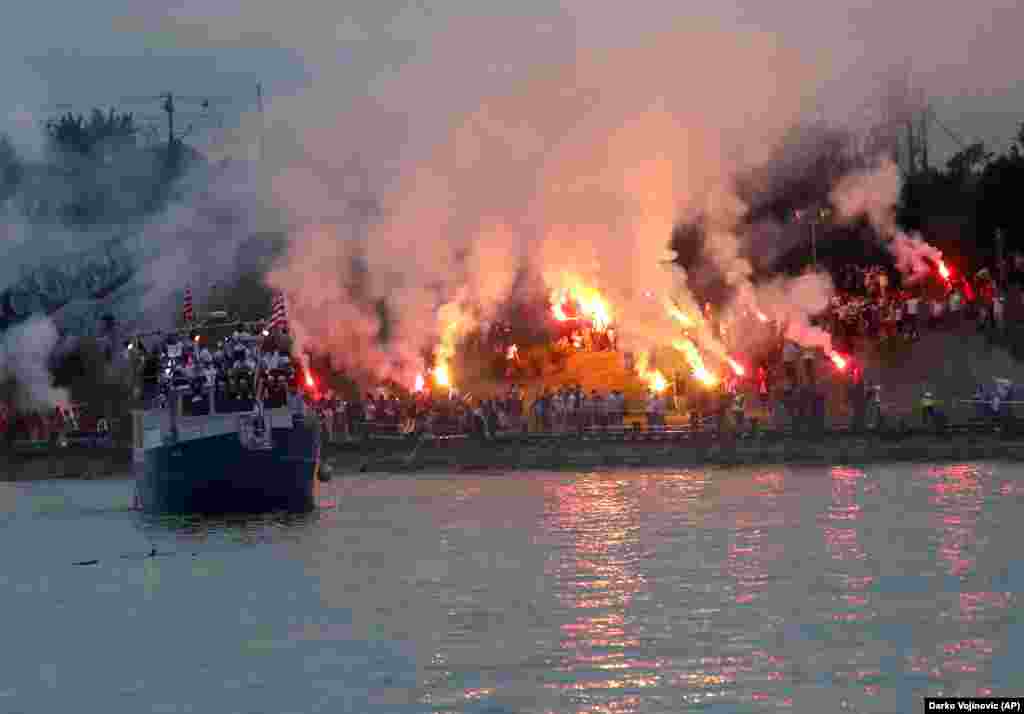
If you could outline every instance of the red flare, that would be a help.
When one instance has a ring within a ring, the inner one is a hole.
[[[741,377],[745,376],[746,372],[745,368],[741,364],[735,360],[731,358],[726,358],[729,364],[736,376]]]
[[[315,380],[311,373],[307,373],[305,379],[306,386],[311,389],[315,387]]]
[[[974,291],[971,287],[969,281],[965,280],[961,281],[964,292],[965,297],[968,302],[973,302],[975,299],[975,295]]]
[[[848,360],[837,352],[833,351],[828,354],[830,359],[838,370],[843,371],[847,368],[848,364]]]
[[[951,272],[944,262],[941,259],[938,263],[938,270],[941,276],[944,280],[949,281],[951,276]]]

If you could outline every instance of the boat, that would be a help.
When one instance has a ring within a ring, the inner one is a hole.
[[[279,388],[266,399],[226,399],[220,389],[196,390],[193,383],[165,385],[142,409],[132,410],[133,467],[136,477],[136,507],[150,514],[244,514],[276,511],[303,512],[314,510],[321,451],[320,420],[297,381],[276,377]],[[276,378],[272,370],[262,377],[272,383]]]

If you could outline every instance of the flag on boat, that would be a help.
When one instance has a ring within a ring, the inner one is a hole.
[[[194,317],[193,298],[191,290],[189,286],[186,286],[184,295],[183,316],[184,321],[186,324],[194,322]]]
[[[286,300],[283,292],[278,291],[274,295],[272,306],[270,321],[268,327],[271,332],[277,329],[284,333],[288,333],[288,326]]]

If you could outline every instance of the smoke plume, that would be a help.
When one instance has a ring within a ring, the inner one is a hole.
[[[58,334],[53,322],[43,316],[37,315],[5,332],[0,343],[0,382],[13,382],[15,387],[15,405],[24,409],[45,409],[70,402],[67,390],[55,388],[48,367],[50,358],[58,342]]]
[[[831,200],[841,220],[851,221],[863,217],[867,218],[892,255],[900,273],[910,281],[917,281],[927,276],[942,259],[941,251],[927,243],[918,235],[908,235],[897,227],[895,213],[901,189],[901,179],[898,167],[887,157],[870,169],[851,174],[843,178],[832,192]]]
[[[380,345],[371,350],[349,349],[344,338],[328,347],[341,361],[366,358],[380,375],[417,371],[408,361],[440,340],[445,327],[439,311],[444,304],[460,304],[461,329],[471,329],[466,320],[488,319],[509,296],[520,269],[542,277],[550,289],[561,288],[565,276],[573,276],[604,293],[616,313],[621,344],[640,350],[677,338],[679,327],[664,308],[666,296],[693,311],[697,304],[678,269],[670,267],[668,244],[674,225],[700,217],[709,228],[703,248],[707,260],[719,267],[745,306],[757,301],[739,233],[748,208],[736,193],[736,176],[763,162],[800,113],[811,70],[767,36],[699,30],[668,31],[639,45],[608,50],[578,50],[573,57],[541,68],[529,67],[482,90],[474,84],[450,104],[421,106],[427,126],[442,129],[415,133],[399,164],[377,163],[376,214],[369,218],[344,211],[354,200],[340,189],[316,185],[308,159],[314,135],[324,149],[315,173],[321,177],[342,175],[357,146],[344,132],[314,132],[298,138],[308,146],[295,161],[282,166],[274,191],[298,223],[286,261],[271,276],[272,285],[289,293],[304,335],[354,330],[353,343]],[[387,343],[372,338],[382,329],[369,308],[378,300],[387,304],[390,330]],[[772,304],[783,316],[806,319],[808,304],[788,303],[782,290]],[[731,58],[711,74],[692,71],[710,56]],[[365,264],[365,276],[354,274],[351,253]],[[684,89],[673,79],[680,68],[688,68]],[[347,315],[349,327],[327,327]],[[372,156],[360,149],[359,158],[374,165]],[[408,88],[408,79],[399,76],[395,87]],[[355,282],[362,288],[361,299],[353,299]],[[755,121],[748,113],[754,105],[761,110]],[[385,92],[389,106],[402,103]]]

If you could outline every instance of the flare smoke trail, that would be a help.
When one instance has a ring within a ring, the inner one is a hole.
[[[58,333],[52,321],[45,317],[37,315],[5,332],[0,343],[0,382],[12,381],[16,384],[15,405],[27,409],[42,409],[51,408],[58,404],[66,404],[70,402],[67,390],[55,388],[48,367],[48,362],[58,342]]]
[[[832,193],[831,200],[843,220],[854,220],[863,216],[868,218],[872,226],[876,230],[895,260],[898,270],[911,281],[919,280],[927,276],[942,259],[942,252],[924,241],[919,235],[908,235],[899,229],[895,221],[895,211],[900,195],[901,179],[898,167],[889,159],[884,159],[869,170],[852,174],[842,179]]]

